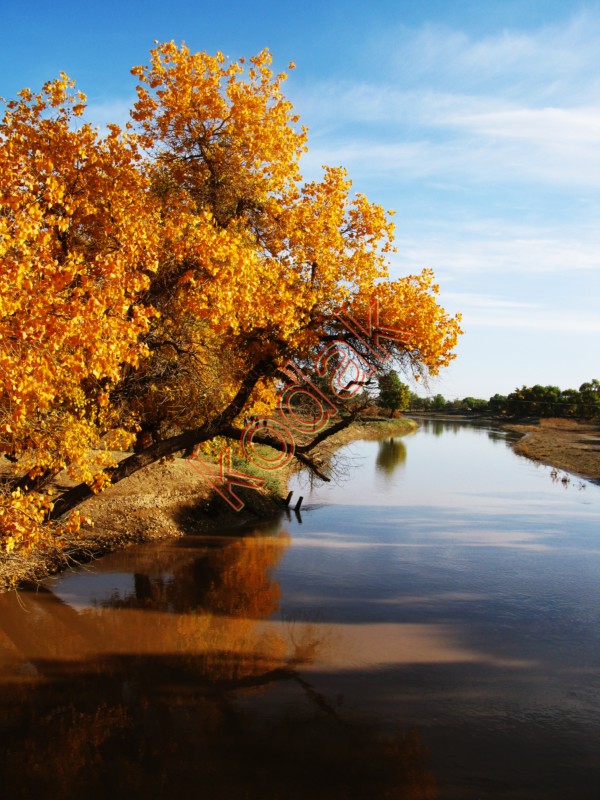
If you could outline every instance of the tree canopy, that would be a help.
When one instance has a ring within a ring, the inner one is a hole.
[[[379,402],[382,406],[390,411],[390,416],[397,410],[404,410],[408,407],[410,399],[410,390],[408,386],[400,381],[398,374],[395,370],[391,370],[380,375],[378,379],[379,393]]]
[[[134,67],[138,97],[125,130],[111,123],[104,134],[85,121],[85,97],[64,73],[35,93],[26,88],[5,104],[0,132],[0,451],[15,467],[0,496],[0,544],[6,551],[57,542],[80,524],[75,507],[87,497],[165,455],[223,440],[240,441],[248,415],[272,415],[291,370],[316,365],[318,372],[370,376],[393,364],[416,377],[434,375],[451,361],[460,330],[460,317],[448,315],[437,301],[438,287],[430,270],[390,281],[387,264],[393,249],[392,214],[353,191],[343,167],[325,167],[321,179],[303,183],[299,163],[307,147],[307,133],[281,90],[287,75],[273,73],[269,51],[236,62],[166,42],[152,49],[149,65]],[[352,419],[351,396],[334,382],[343,417],[294,449],[294,455],[311,468],[311,451],[332,429]],[[48,481],[65,468],[77,485],[57,498],[46,493]],[[117,466],[110,453],[118,448],[135,451]],[[280,441],[267,432],[258,439],[266,446],[281,450]]]

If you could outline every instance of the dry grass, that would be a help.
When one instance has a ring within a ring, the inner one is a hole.
[[[414,433],[418,428],[418,423],[411,419],[402,417],[398,418],[383,419],[379,418],[372,419],[364,418],[359,419],[348,428],[331,437],[330,441],[335,447],[339,447],[344,444],[354,441],[368,439],[374,440],[392,436],[400,436]]]

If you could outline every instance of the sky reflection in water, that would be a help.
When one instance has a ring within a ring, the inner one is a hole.
[[[311,493],[299,480],[294,488],[310,507],[300,524],[292,522],[293,547],[285,554],[275,574],[282,584],[284,613],[322,620],[341,627],[343,644],[321,664],[323,669],[342,670],[344,661],[358,672],[346,679],[346,696],[360,705],[367,694],[369,711],[390,720],[396,715],[411,720],[427,732],[427,742],[440,744],[434,758],[450,785],[454,780],[469,782],[473,753],[481,751],[481,763],[489,758],[487,780],[507,781],[517,796],[593,796],[599,787],[600,765],[593,743],[600,731],[600,488],[571,475],[568,485],[551,479],[550,469],[515,456],[500,435],[477,429],[438,424],[436,436],[430,426],[403,440],[395,465],[393,448],[380,442],[355,443],[353,458],[366,464],[339,487],[322,487]],[[501,753],[522,763],[509,780],[500,765]],[[544,783],[543,775],[553,777],[554,789]],[[532,795],[524,790],[533,781]],[[358,676],[372,674],[367,683]]]

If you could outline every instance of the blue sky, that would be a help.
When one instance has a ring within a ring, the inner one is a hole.
[[[430,390],[453,398],[508,393],[517,386],[539,383],[577,388],[600,371],[600,4],[539,0],[489,0],[485,2],[408,0],[305,2],[164,2],[42,3],[37,0],[18,6],[3,0],[0,33],[0,96],[11,97],[24,85],[34,89],[63,70],[88,94],[90,119],[96,123],[125,122],[134,93],[130,67],[146,62],[154,39],[184,41],[194,50],[221,51],[234,58],[270,47],[278,69],[296,61],[285,90],[309,130],[310,149],[302,166],[306,178],[317,177],[323,164],[346,165],[356,190],[396,212],[397,248],[391,268],[393,276],[431,266],[441,287],[441,302],[450,311],[462,310],[464,332],[455,363],[431,383]]]

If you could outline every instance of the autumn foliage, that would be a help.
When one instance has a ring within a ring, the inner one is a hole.
[[[393,248],[391,215],[352,190],[342,167],[325,167],[322,179],[303,184],[299,167],[308,136],[281,90],[286,74],[273,74],[269,51],[235,62],[168,43],[155,47],[148,66],[135,67],[138,97],[125,131],[112,124],[104,134],[85,122],[85,97],[64,74],[35,93],[27,89],[6,104],[0,127],[0,452],[14,466],[0,496],[0,544],[5,551],[57,543],[80,523],[72,511],[82,499],[166,454],[238,436],[240,421],[250,413],[268,414],[274,407],[285,363],[311,364],[323,347],[341,340],[361,351],[335,315],[343,307],[360,320],[376,298],[379,302],[380,324],[406,332],[403,343],[387,343],[394,365],[417,375],[435,374],[449,363],[460,331],[458,318],[449,317],[436,301],[437,290],[431,270],[390,282],[386,266]],[[57,473],[66,469],[77,485],[66,498],[49,496],[46,486]],[[111,462],[110,451],[130,448],[136,451],[118,467]]]

